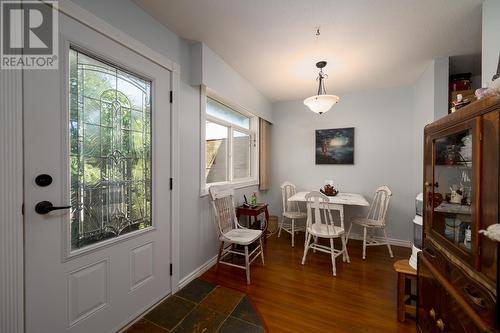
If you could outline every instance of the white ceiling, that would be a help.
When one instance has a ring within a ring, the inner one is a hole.
[[[480,54],[481,50],[481,0],[260,0],[135,0],[138,4],[164,25],[185,39],[204,42],[257,88],[262,93],[272,101],[294,100],[303,98],[313,94],[317,88],[315,63],[320,60],[329,61],[325,71],[330,77],[326,82],[327,92],[340,95],[348,92],[409,84],[418,79],[431,58],[438,56]],[[314,36],[317,25],[322,29],[319,39]]]

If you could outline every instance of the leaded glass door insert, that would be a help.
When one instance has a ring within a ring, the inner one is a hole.
[[[72,48],[69,55],[70,75],[70,152],[71,200],[73,209],[71,217],[71,246],[73,250],[151,226],[152,222],[151,153],[151,82],[100,59]]]

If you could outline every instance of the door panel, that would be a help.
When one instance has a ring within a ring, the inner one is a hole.
[[[171,291],[169,268],[170,260],[170,104],[168,99],[171,72],[93,30],[60,13],[59,70],[24,70],[24,109],[26,304],[26,332],[112,332],[122,327]],[[42,215],[35,212],[34,206],[41,201],[49,201],[56,206],[70,205],[72,209],[61,209]],[[38,174],[50,174],[54,180],[50,186],[40,187],[33,181]]]

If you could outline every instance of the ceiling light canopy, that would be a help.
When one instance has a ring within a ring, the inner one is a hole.
[[[312,111],[319,114],[325,113],[331,109],[331,107],[339,101],[339,97],[335,95],[331,95],[327,94],[324,84],[324,79],[328,78],[327,74],[323,73],[323,69],[327,63],[326,61],[321,61],[315,64],[318,69],[319,67],[319,72],[317,80],[319,81],[317,95],[309,97],[304,100],[304,104]]]

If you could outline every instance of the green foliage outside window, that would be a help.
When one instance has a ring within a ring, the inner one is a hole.
[[[151,184],[151,82],[129,73],[72,48],[69,55],[70,71],[69,82],[70,86],[69,109],[71,196],[73,209],[71,221],[71,248],[75,249],[132,231],[152,226],[151,211],[152,201]]]

